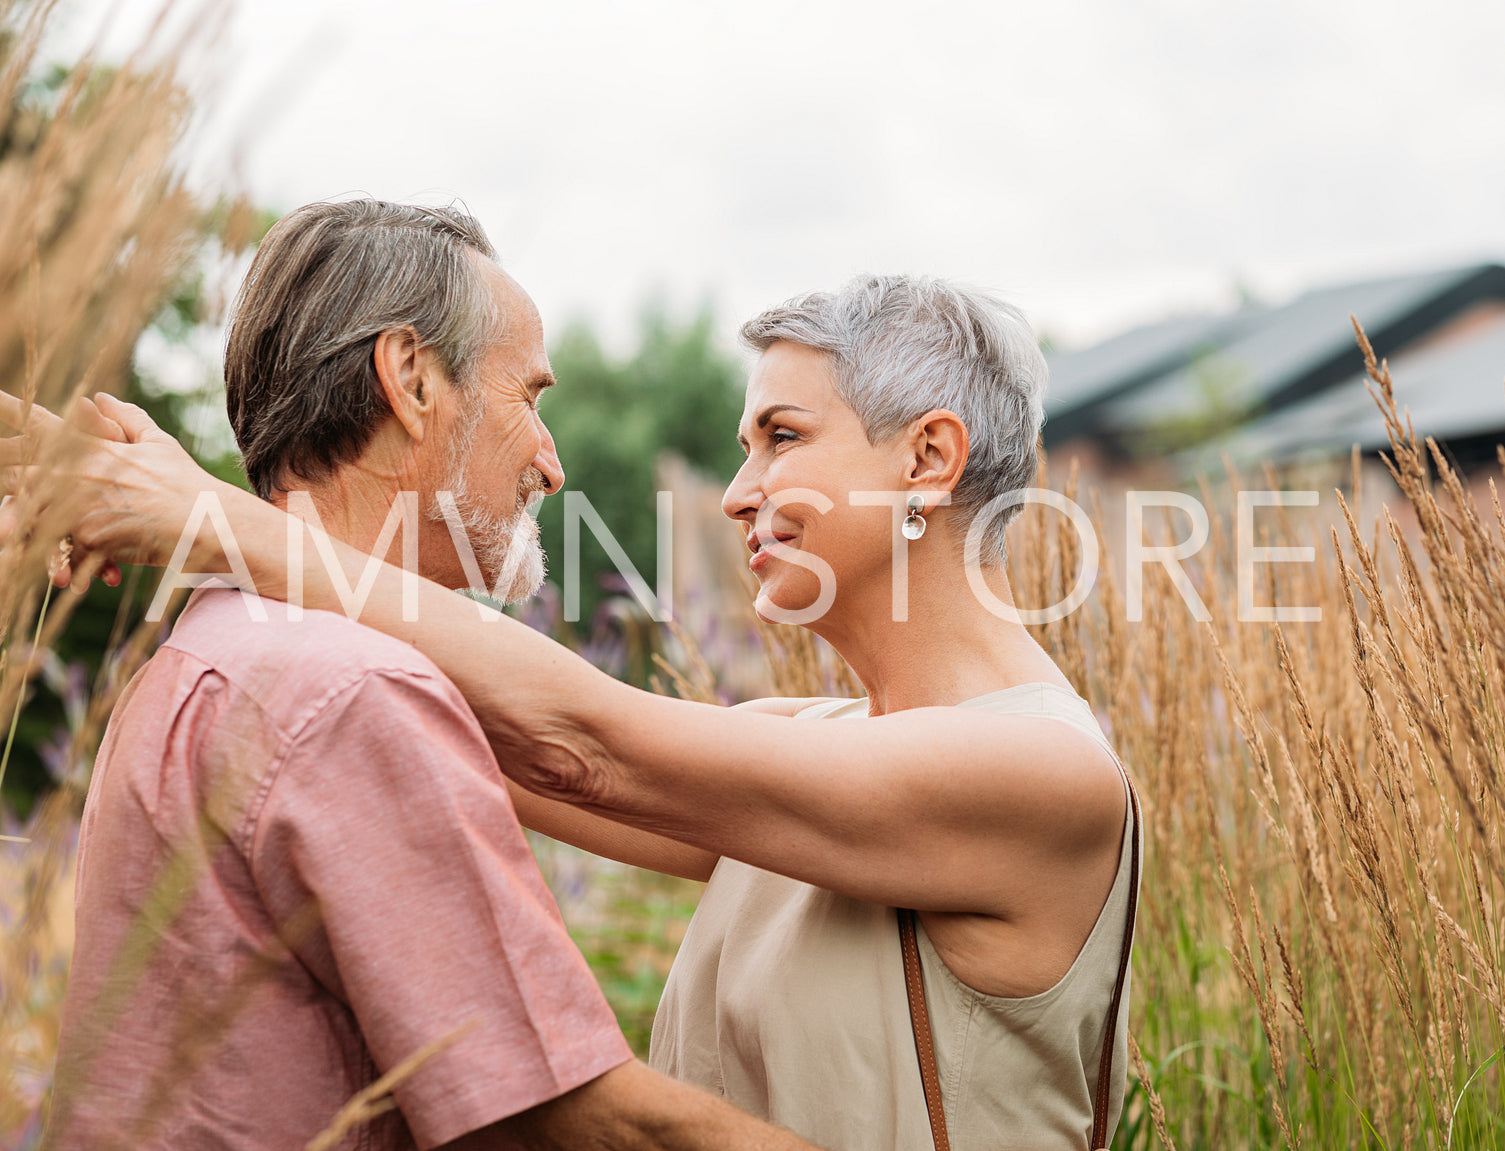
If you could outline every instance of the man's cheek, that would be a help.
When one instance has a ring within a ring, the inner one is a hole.
[[[497,466],[510,465],[510,469],[513,474],[520,474],[537,457],[542,441],[531,428],[525,426],[510,429],[496,445],[493,462]]]

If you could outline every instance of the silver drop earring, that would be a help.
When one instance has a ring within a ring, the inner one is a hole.
[[[926,521],[920,513],[924,506],[924,500],[922,496],[916,494],[909,496],[907,502],[908,514],[901,526],[902,533],[908,540],[917,540],[924,535],[927,525]]]

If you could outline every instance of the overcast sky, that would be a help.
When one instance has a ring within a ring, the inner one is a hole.
[[[219,124],[194,159],[209,170],[225,162],[261,204],[279,209],[349,192],[468,203],[556,332],[568,317],[589,316],[620,342],[645,298],[658,294],[679,310],[711,298],[729,335],[744,316],[803,289],[834,286],[861,270],[905,270],[955,276],[1002,291],[1059,341],[1077,344],[1166,313],[1229,305],[1237,284],[1278,299],[1307,284],[1505,256],[1505,2],[1280,0],[1238,5],[1200,0],[992,0],[961,3],[554,0],[540,3],[362,0],[255,0],[242,5],[220,44]],[[154,4],[126,0],[113,42],[129,42]],[[93,27],[98,6],[76,5],[71,36]]]

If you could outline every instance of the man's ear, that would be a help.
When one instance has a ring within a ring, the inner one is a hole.
[[[423,344],[416,330],[409,325],[383,330],[376,338],[373,354],[374,367],[385,397],[393,413],[414,440],[421,443],[435,411],[439,383],[443,375],[433,349]]]
[[[934,409],[911,423],[907,437],[909,455],[905,479],[918,488],[949,491],[958,483],[965,469],[969,453],[969,436],[965,425],[959,416],[947,409]]]

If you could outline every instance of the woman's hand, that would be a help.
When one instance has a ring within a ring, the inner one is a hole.
[[[89,572],[101,569],[108,583],[119,580],[115,562],[166,565],[173,557],[201,491],[238,491],[201,469],[176,440],[161,430],[141,408],[105,394],[75,401],[65,419],[0,390],[0,422],[22,433],[0,441],[0,467],[5,489],[14,496],[0,512],[0,546],[15,533],[45,518],[73,536],[72,559],[55,573],[53,581],[61,586],[78,574],[86,586]],[[190,553],[179,560],[211,571],[218,542],[211,532],[206,540],[190,541]]]

